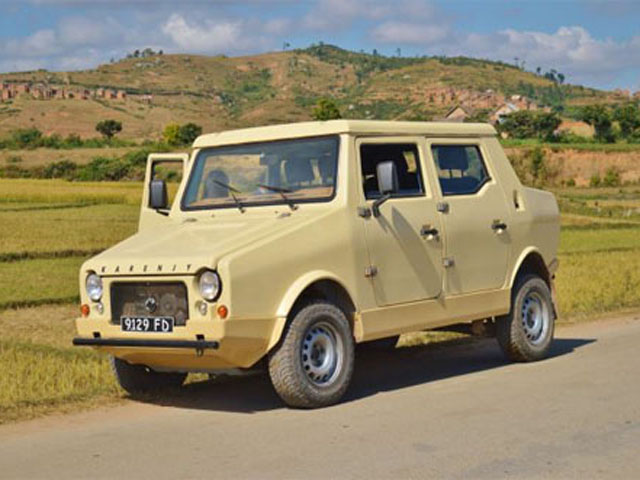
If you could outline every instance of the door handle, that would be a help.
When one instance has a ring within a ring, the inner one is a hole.
[[[436,238],[439,234],[439,232],[437,228],[428,226],[423,226],[420,231],[420,235],[425,237],[429,240]]]
[[[494,221],[491,226],[495,233],[501,233],[507,229],[508,228],[507,224],[503,222],[500,220],[494,220]]]

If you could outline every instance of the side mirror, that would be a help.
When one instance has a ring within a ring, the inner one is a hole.
[[[380,215],[379,207],[391,197],[391,195],[399,190],[399,185],[397,172],[395,163],[392,161],[385,161],[377,164],[376,169],[378,188],[381,195],[378,199],[375,200],[372,206],[372,211],[374,216],[377,217]]]
[[[162,180],[155,179],[150,182],[149,189],[149,208],[156,210],[165,210],[169,208],[168,201],[168,196],[166,182]]]

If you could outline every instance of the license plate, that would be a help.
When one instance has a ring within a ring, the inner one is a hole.
[[[174,323],[174,317],[133,317],[123,316],[121,319],[121,330],[128,332],[139,332],[162,333],[170,333],[173,331]]]

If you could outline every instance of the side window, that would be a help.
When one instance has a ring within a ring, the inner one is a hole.
[[[398,175],[399,191],[395,196],[401,196],[422,195],[424,192],[420,169],[420,161],[416,144],[361,144],[360,149],[360,154],[364,193],[366,199],[374,199],[380,197],[377,179],[376,170],[377,164],[386,161],[391,161],[395,163]]]
[[[443,195],[459,195],[476,193],[490,178],[485,166],[478,146],[470,145],[432,145],[432,152],[438,172],[439,180]]]

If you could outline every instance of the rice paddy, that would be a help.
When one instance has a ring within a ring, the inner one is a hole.
[[[0,180],[0,372],[10,372],[0,375],[0,423],[26,418],[44,413],[113,402],[123,397],[112,378],[106,358],[90,350],[72,348],[69,343],[74,334],[73,319],[77,314],[78,274],[81,264],[90,256],[133,234],[137,229],[141,183],[87,183],[56,180]],[[563,212],[563,226],[559,253],[560,265],[556,281],[561,321],[574,321],[605,312],[640,307],[640,194],[638,188],[620,189],[569,189],[556,192]],[[435,337],[415,336],[404,339],[404,343],[433,341]]]

